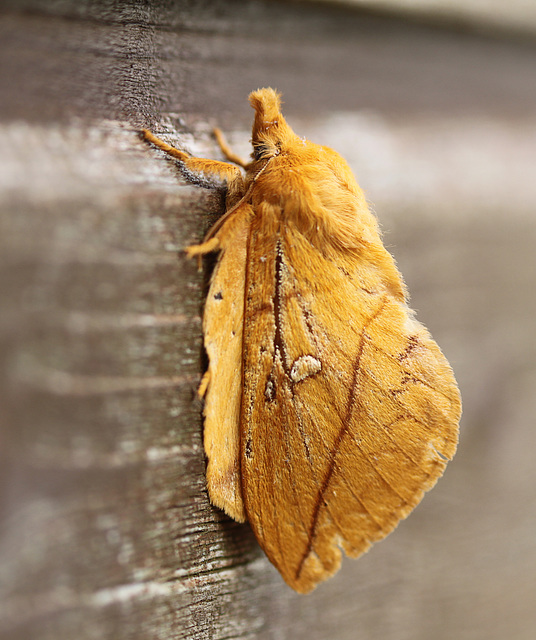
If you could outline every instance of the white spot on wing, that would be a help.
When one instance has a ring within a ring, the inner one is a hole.
[[[290,371],[290,376],[293,382],[299,382],[319,372],[322,367],[320,360],[311,355],[305,355],[295,360]]]

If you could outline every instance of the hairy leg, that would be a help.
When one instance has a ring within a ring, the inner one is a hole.
[[[203,173],[210,176],[215,176],[230,183],[237,180],[242,181],[242,175],[240,169],[236,166],[223,162],[200,158],[192,157],[188,154],[170,145],[157,137],[149,131],[145,129],[141,131],[144,139],[151,143],[169,155],[181,161],[187,169],[195,173]]]
[[[249,162],[245,160],[233,152],[231,148],[228,144],[222,132],[219,128],[214,128],[213,133],[220,148],[225,157],[231,162],[245,169],[248,167]]]

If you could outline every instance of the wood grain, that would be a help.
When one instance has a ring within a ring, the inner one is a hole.
[[[534,473],[534,268],[534,133],[536,126],[535,52],[527,44],[429,28],[333,9],[285,3],[46,3],[5,1],[0,9],[0,189],[0,418],[1,432],[0,634],[10,640],[180,638],[386,638],[533,639],[535,630]],[[333,147],[349,160],[375,209],[412,294],[412,302],[454,366],[465,399],[460,450],[442,482],[392,538],[356,563],[346,563],[337,578],[307,597],[294,596],[263,557],[247,526],[234,524],[209,506],[205,492],[200,407],[194,392],[203,367],[200,314],[208,276],[180,254],[181,247],[199,241],[224,204],[220,192],[189,186],[173,164],[149,149],[138,139],[137,128],[157,124],[157,133],[203,157],[217,154],[207,132],[217,121],[248,147],[250,114],[244,98],[251,89],[271,83],[285,93],[289,121],[306,136]]]

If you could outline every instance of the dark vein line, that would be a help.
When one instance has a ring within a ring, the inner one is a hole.
[[[404,449],[400,445],[392,436],[389,429],[398,422],[409,419],[425,428],[427,427],[427,423],[424,422],[407,409],[407,407],[396,399],[391,397],[385,393],[383,394],[399,407],[403,412],[397,419],[388,425],[386,425],[376,419],[373,414],[368,414],[368,416],[374,423],[377,427],[381,429],[384,434],[393,445],[397,448],[400,453],[416,467],[420,467],[420,463],[416,460]],[[367,377],[372,384],[374,384],[379,391],[384,391],[384,388],[378,383],[376,379],[370,376],[365,370],[361,372]]]
[[[278,356],[287,379],[290,383],[290,370],[287,363],[286,352],[286,347],[283,335],[282,323],[283,307],[283,296],[281,290],[283,270],[283,259],[280,240],[275,242],[276,254],[274,268],[274,287],[273,310],[275,328],[272,369],[268,379],[276,379],[274,373],[277,367]],[[286,453],[284,461],[290,481],[290,488],[295,509],[304,532],[307,532],[307,527],[301,516],[296,485],[292,482],[293,478],[291,459],[291,453],[293,449],[289,440],[290,431],[282,428],[281,435]],[[285,556],[285,551],[282,541],[280,528],[276,521],[274,529],[277,541],[275,545],[279,550],[280,558],[273,558],[277,565],[281,564]],[[291,423],[289,417],[285,410],[285,403],[278,403],[281,414],[280,426]],[[265,303],[252,314],[248,315],[247,320],[249,320],[260,311],[265,311],[268,306],[271,312],[273,308]],[[283,388],[274,390],[274,394],[283,393]],[[263,539],[266,534],[263,527],[262,534]],[[246,292],[249,287],[249,282],[246,282]],[[243,488],[244,497],[247,494]],[[243,320],[246,321],[246,313]],[[264,518],[260,517],[261,523]],[[248,254],[248,265],[250,263]]]
[[[283,271],[283,253],[281,245],[281,238],[276,242],[276,256],[274,270],[274,298],[273,303],[275,328],[272,375],[276,367],[277,353],[290,388],[290,392],[293,393],[293,385],[290,378],[290,371],[287,361],[286,347],[283,335],[282,323],[283,309],[282,293],[281,291]],[[291,463],[291,453],[294,449],[289,441],[290,429],[282,429],[282,436],[284,440],[286,452],[285,460],[288,471],[293,500],[303,531],[307,532],[307,527],[302,518],[296,487],[293,481],[293,467]],[[281,402],[280,409],[282,418],[279,424],[290,425],[290,417],[286,409],[286,402]],[[301,435],[299,416],[295,410],[294,412],[299,431]],[[302,435],[303,440],[308,460],[310,456],[307,445]],[[284,551],[280,545],[281,553],[284,558]],[[284,390],[280,388],[278,393],[282,394]]]
[[[274,317],[275,327],[273,364],[275,369],[275,362],[277,353],[279,353],[284,371],[287,376],[289,375],[289,370],[286,355],[286,349],[281,325],[282,315],[282,297],[281,290],[283,263],[281,245],[279,240],[276,245],[274,296],[273,305],[274,303]]]
[[[296,420],[298,430],[305,449],[307,461],[310,471],[310,479],[318,485],[316,481],[316,476],[308,444],[305,435],[303,424],[301,418],[301,411],[295,409],[294,413]],[[303,306],[299,300],[298,304],[302,312],[309,334],[309,338],[318,352],[318,341],[313,327],[311,323],[310,314],[309,310]],[[328,506],[327,508],[331,521],[340,533],[342,538],[344,538],[343,530],[336,520]],[[301,512],[298,510],[303,531],[307,533],[307,528],[301,516]],[[300,295],[294,286],[292,297],[300,300]],[[323,440],[322,434],[317,430],[317,434],[320,440]],[[365,511],[367,511],[366,506],[360,503]],[[325,566],[321,558],[319,558],[320,562]],[[360,501],[356,498],[359,503]]]
[[[309,334],[309,338],[316,348],[317,351],[320,351],[317,336],[310,317],[311,313],[308,309],[300,304],[300,305]],[[356,502],[360,505],[362,509],[378,527],[381,530],[381,525],[358,496],[356,495],[351,486],[343,477],[343,481],[350,494],[351,494]],[[338,530],[342,539],[346,539],[342,527],[337,521],[328,504],[326,508],[332,523]],[[324,444],[327,448],[327,444],[322,434],[318,428],[316,422],[313,422],[317,436]],[[311,460],[309,462],[313,478],[316,478],[313,468]],[[300,428],[300,432],[303,439],[303,429]],[[319,558],[321,564],[323,559]],[[302,427],[301,422],[299,426]]]
[[[341,479],[345,486],[351,494],[355,500],[362,508],[365,513],[377,524],[380,529],[381,527],[381,523],[377,521],[373,515],[362,501],[359,496],[356,495],[351,486],[344,478],[342,475]],[[340,525],[338,525],[334,516],[331,512],[329,504],[327,504],[326,508],[331,517],[332,522],[337,528],[341,534],[341,536],[344,540],[345,537],[342,529]],[[322,435],[318,429],[315,430],[319,439],[323,440]],[[315,477],[313,473],[313,478]]]
[[[352,382],[343,423],[340,429],[334,444],[328,468],[316,499],[308,534],[308,541],[296,572],[296,579],[299,579],[305,561],[311,552],[317,524],[324,495],[327,490],[335,469],[335,461],[339,451],[343,439],[349,430],[351,417],[355,407],[359,375],[361,368],[361,360],[364,348],[366,336],[366,330],[370,325],[381,313],[387,301],[386,297],[383,297],[380,304],[374,313],[365,324],[362,330],[357,355],[353,369]]]
[[[363,375],[367,377],[371,384],[373,384],[379,392],[381,392],[384,397],[386,397],[399,407],[399,408],[404,410],[406,414],[418,423],[425,427],[428,425],[424,422],[410,411],[408,409],[407,405],[401,402],[395,397],[394,397],[388,392],[392,390],[386,390],[384,386],[372,375],[368,371],[363,371]],[[396,389],[392,391],[403,391],[400,389]]]
[[[420,343],[416,335],[412,335],[408,337],[407,345],[403,352],[399,354],[397,358],[400,362],[403,360],[408,358],[412,352],[418,347]]]
[[[239,454],[238,469],[240,481],[241,495],[245,511],[249,518],[249,509],[247,504],[247,493],[244,479],[245,475],[242,466],[246,451],[247,443],[252,441],[251,432],[251,422],[248,418],[248,432],[245,431],[245,414],[249,418],[250,410],[245,410],[245,403],[249,401],[245,393],[246,386],[245,373],[246,351],[246,336],[247,322],[246,313],[251,276],[250,271],[250,264],[251,246],[253,242],[252,224],[249,224],[246,245],[246,268],[243,304],[242,335],[241,366],[241,378],[242,400],[240,403],[239,422]]]
[[[406,374],[411,376],[417,382],[437,393],[452,403],[452,398],[443,392],[433,386],[418,376],[411,370],[402,367],[397,357],[392,355],[380,347],[375,343],[371,339],[369,343],[372,348],[386,356],[387,358],[396,363],[399,368]]]
[[[409,455],[392,436],[389,429],[402,420],[411,419],[425,427],[425,424],[410,412],[407,412],[407,407],[395,398],[389,398],[402,409],[406,409],[405,413],[389,424],[385,425],[377,420],[373,415],[369,416],[381,429],[384,436],[408,461],[416,469],[420,468],[420,464]],[[342,481],[346,488],[362,509],[378,527],[381,531],[382,526],[381,522],[372,514],[365,504],[353,490],[351,484],[349,484],[342,475]],[[408,502],[405,497],[400,494],[386,477],[382,473],[378,467],[369,461],[369,468],[404,504]],[[302,312],[313,343],[316,343],[316,336],[310,323],[310,319],[307,316],[307,309],[302,308]],[[360,372],[365,375],[384,395],[387,395],[379,382],[364,369]],[[340,525],[337,524],[336,519],[327,504],[326,508],[331,518],[332,523],[339,531],[343,539],[344,537],[343,532]],[[416,341],[411,341],[410,348],[405,350],[409,353],[417,345],[416,338],[412,336]],[[377,346],[365,335],[366,344],[375,347]],[[382,349],[376,348],[394,361],[396,360]],[[300,422],[299,428],[302,439],[304,438],[303,431],[303,427]],[[317,436],[323,440],[322,435],[317,429]],[[355,444],[359,447],[358,441],[353,437]],[[403,369],[406,374],[409,372]],[[426,473],[426,478],[430,475]],[[309,461],[312,470],[311,462]],[[396,363],[400,366],[399,362]]]
[[[304,433],[304,429],[300,417],[302,412],[298,410],[295,411],[298,427],[301,437],[305,447],[308,462],[311,473],[311,478],[318,485],[316,481],[316,476],[309,450]],[[317,336],[311,322],[309,310],[299,302],[299,306],[302,312],[304,318],[311,342],[316,347],[316,351],[320,351]],[[337,521],[328,504],[326,508],[333,526],[339,531],[342,539],[345,538],[342,526]],[[356,501],[375,523],[381,528],[380,524],[377,522],[364,504],[353,492],[349,486],[346,486]],[[324,439],[322,433],[318,430],[316,422],[312,421],[312,425],[315,429],[318,438],[327,448],[327,444]],[[302,520],[303,530],[307,532],[307,528]],[[295,297],[299,299],[298,291],[294,290]],[[319,557],[320,562],[325,566],[321,558]]]
[[[401,448],[397,441],[393,439],[388,429],[394,424],[402,419],[409,419],[418,424],[426,430],[428,426],[428,423],[419,418],[409,410],[407,406],[396,398],[391,396],[386,392],[384,387],[372,376],[367,371],[363,370],[362,372],[376,388],[379,391],[392,402],[398,406],[403,413],[395,422],[387,426],[379,421],[371,413],[369,416],[374,423],[383,430],[392,443],[395,444],[401,453],[416,466],[420,466],[419,462],[415,461],[408,452]]]
[[[247,311],[248,312],[243,315],[248,316],[244,318],[248,320],[248,321],[252,320],[258,316],[259,314],[272,311],[272,307],[270,303],[265,303],[252,309]]]

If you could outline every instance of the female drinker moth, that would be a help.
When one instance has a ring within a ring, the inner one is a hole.
[[[191,157],[144,131],[144,138],[183,163],[187,170],[215,176],[227,182],[226,212],[209,231],[202,244],[187,248],[189,256],[219,252],[204,311],[204,343],[210,361],[199,391],[205,398],[204,446],[208,460],[206,475],[210,500],[238,522],[248,520],[261,546],[291,588],[306,594],[338,570],[343,552],[354,558],[391,532],[435,483],[456,450],[461,401],[452,370],[436,343],[406,304],[406,288],[392,258],[381,242],[378,226],[347,163],[336,152],[298,137],[281,116],[279,94],[269,87],[252,92],[248,99],[255,111],[252,135],[252,161],[246,162],[234,155],[216,131],[223,153],[235,164]]]

